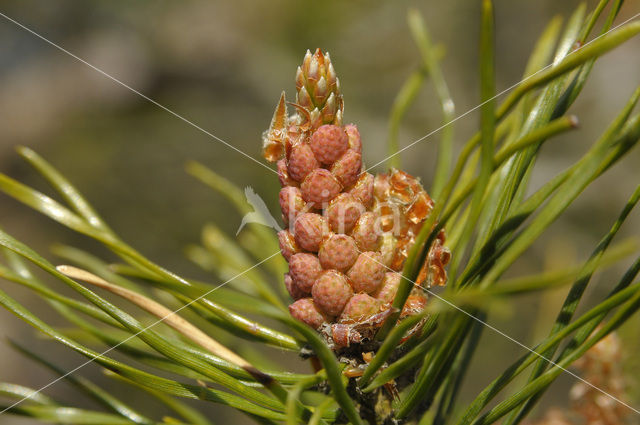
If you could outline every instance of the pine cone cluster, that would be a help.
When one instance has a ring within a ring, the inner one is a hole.
[[[579,381],[572,386],[569,395],[571,404],[569,409],[563,410],[555,408],[548,411],[543,418],[531,425],[619,425],[635,423],[632,419],[630,409],[617,400],[627,400],[627,381],[622,367],[623,349],[621,342],[617,334],[612,332],[592,347],[579,359],[572,365],[584,380]]]
[[[400,273],[415,236],[433,208],[433,203],[417,179],[404,172],[397,170],[375,176],[365,171],[362,162],[362,141],[356,125],[342,123],[344,107],[338,79],[329,56],[318,49],[313,55],[308,51],[296,74],[296,113],[288,117],[284,92],[278,104],[270,127],[263,136],[264,157],[276,162],[281,188],[279,198],[283,220],[287,228],[278,234],[282,254],[289,263],[289,271],[283,280],[294,302],[288,307],[293,317],[322,332],[333,346],[338,348],[360,343],[373,334],[391,312],[390,307],[401,279]],[[423,310],[428,299],[419,285],[444,285],[447,279],[444,267],[449,259],[449,252],[443,245],[445,239],[442,231],[431,248],[414,289],[406,302],[401,318]]]
[[[611,333],[587,351],[588,352],[572,365],[577,368],[586,381],[599,389],[580,381],[571,388],[570,395],[573,411],[583,418],[585,424],[592,425],[619,425],[625,423],[631,412],[627,407],[615,400],[611,396],[619,400],[627,399],[625,391],[626,387],[625,377],[622,367],[622,349],[621,342],[616,333]]]

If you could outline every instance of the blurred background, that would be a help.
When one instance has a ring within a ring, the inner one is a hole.
[[[9,21],[8,16],[260,161],[261,133],[269,124],[279,94],[284,88],[291,100],[294,96],[293,75],[306,50],[319,47],[330,52],[345,96],[345,121],[357,123],[365,144],[365,161],[372,165],[386,157],[387,120],[395,94],[420,61],[405,20],[408,8],[420,9],[434,41],[445,46],[442,67],[460,115],[479,103],[477,68],[479,1],[325,1],[249,0],[168,2],[2,0],[0,23],[0,171],[49,193],[45,184],[14,152],[15,145],[27,145],[49,160],[81,190],[118,234],[153,260],[187,276],[215,280],[184,258],[184,247],[199,240],[203,223],[212,222],[234,235],[241,217],[229,214],[229,203],[184,172],[185,161],[196,159],[242,187],[251,185],[276,212],[278,184],[274,175],[185,122]],[[613,221],[638,182],[639,151],[633,153],[589,188],[516,266],[511,274],[531,273],[584,260]],[[568,166],[597,138],[640,81],[640,39],[632,40],[597,62],[586,88],[571,112],[580,117],[581,129],[546,143],[534,179],[534,187]],[[519,81],[536,39],[552,17],[559,14],[567,18],[579,2],[495,0],[497,90],[503,90]],[[48,251],[54,242],[75,245],[112,259],[97,245],[0,194],[0,226],[55,261]],[[520,297],[512,308],[491,318],[494,326],[525,343],[532,344],[553,321],[555,307],[562,302],[565,288],[538,296]],[[462,398],[469,399],[523,350],[507,340],[486,330]],[[84,361],[81,357],[36,335],[32,329],[1,309],[0,336],[9,337],[50,356],[52,360],[71,369]],[[399,132],[402,147],[441,126],[439,106],[432,88],[427,82]],[[50,374],[21,357],[2,343],[0,347],[0,381],[18,383],[38,388],[53,380]],[[402,153],[403,168],[430,186],[439,134],[435,134]],[[46,305],[21,288],[3,281],[1,287],[58,325]],[[78,406],[96,406],[60,381],[45,393]],[[459,149],[477,127],[478,116],[473,112],[455,123],[455,149]],[[574,379],[564,375],[545,398],[542,406],[563,405]],[[619,276],[624,264],[597,277],[589,294],[593,299],[606,293],[609,283],[605,276]],[[622,330],[628,353],[639,348],[637,320]],[[198,403],[221,424],[238,418],[231,410]],[[79,372],[110,388],[119,388],[92,364]],[[640,214],[634,211],[618,239],[639,235]],[[618,23],[640,12],[639,1],[625,1]],[[157,408],[145,398],[132,394],[126,400],[147,409]],[[30,420],[1,415],[0,425],[31,424]],[[637,376],[637,364],[628,355],[627,366]]]

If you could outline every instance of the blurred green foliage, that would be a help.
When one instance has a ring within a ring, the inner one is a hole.
[[[480,3],[459,0],[448,2],[335,2],[252,1],[167,3],[48,1],[5,1],[3,12],[247,153],[259,158],[259,136],[270,120],[274,102],[282,88],[292,89],[293,71],[307,48],[321,47],[330,51],[345,93],[347,122],[356,121],[364,137],[367,164],[374,164],[386,157],[389,115],[397,92],[405,80],[423,65],[405,19],[407,8],[421,11],[434,43],[444,47],[440,64],[459,114],[477,105],[480,91],[477,75]],[[229,215],[229,201],[195,181],[185,170],[185,162],[195,159],[241,187],[251,185],[276,211],[276,185],[271,175],[191,126],[4,20],[0,26],[0,168],[19,180],[48,191],[12,152],[17,143],[33,147],[73,181],[112,227],[148,257],[172,270],[205,280],[211,275],[194,267],[182,254],[186,246],[200,239],[201,225],[210,221],[232,236],[240,222],[240,215]],[[567,265],[587,256],[638,182],[631,177],[640,158],[635,150],[627,161],[589,188],[516,267],[513,274],[536,273],[561,257]],[[599,62],[573,111],[580,116],[581,128],[541,151],[540,168],[530,179],[534,189],[579,156],[619,110],[637,81],[639,41],[633,40]],[[537,37],[554,15],[569,16],[579,2],[499,1],[495,2],[496,91],[500,91],[519,81]],[[96,244],[71,233],[0,195],[3,228],[45,254],[53,241],[79,246],[103,256],[107,252]],[[439,95],[425,82],[397,130],[400,148],[442,125]],[[510,343],[485,334],[461,400],[468,401],[519,352]],[[435,173],[437,144],[426,140],[401,155],[405,169],[431,183]],[[37,388],[50,380],[2,345],[0,357],[15,364],[0,380],[25,383]],[[33,343],[30,330],[0,311],[0,330],[38,353],[40,342]],[[453,143],[456,154],[478,126],[479,114],[472,114],[456,123]],[[531,341],[526,320],[497,319],[496,326],[521,340]],[[541,302],[538,295],[526,295],[514,308],[519,317],[534,319]],[[605,295],[614,283],[602,280],[587,291],[587,302]],[[52,362],[58,357],[70,368],[82,361],[54,348]],[[640,220],[631,216],[621,234],[638,234]],[[40,309],[44,306],[25,293],[17,293],[30,307]],[[627,364],[630,376],[640,376],[640,364],[632,359]],[[638,335],[638,318],[623,330],[623,335]],[[631,2],[622,9],[619,21],[630,17],[634,12]],[[562,398],[570,381],[561,379],[555,394]],[[112,389],[113,381],[99,377],[95,381]],[[59,395],[71,397],[63,384]],[[635,338],[626,338],[633,353]],[[154,403],[146,398],[129,404]],[[47,415],[45,406],[37,414]],[[57,384],[50,393],[58,395]],[[81,405],[94,406],[87,399]]]

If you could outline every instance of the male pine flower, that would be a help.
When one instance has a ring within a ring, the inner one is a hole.
[[[284,278],[286,287],[294,301],[289,308],[291,315],[322,333],[334,348],[338,349],[370,339],[391,311],[391,305],[400,282],[400,273],[416,235],[432,209],[433,203],[416,178],[397,170],[375,176],[365,171],[362,162],[362,140],[355,124],[342,125],[344,107],[339,82],[329,56],[318,49],[313,55],[308,51],[296,74],[296,113],[288,117],[284,92],[278,104],[270,127],[263,136],[264,157],[270,161],[276,161],[281,188],[279,199],[284,223],[289,227],[278,234],[282,254],[289,263],[289,271]],[[419,285],[445,285],[446,279],[445,266],[449,260],[449,252],[443,245],[445,232],[441,232],[431,248],[416,285],[405,305],[402,318],[424,309],[427,299]]]

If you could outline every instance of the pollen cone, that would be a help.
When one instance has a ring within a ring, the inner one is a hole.
[[[290,266],[284,282],[294,302],[289,306],[292,316],[319,331],[336,350],[369,340],[391,312],[391,305],[398,288],[403,265],[419,231],[432,210],[433,202],[416,178],[402,171],[393,169],[386,173],[375,176],[365,171],[362,162],[362,140],[355,124],[342,125],[343,104],[338,81],[329,57],[318,49],[313,55],[308,51],[296,73],[297,94],[294,115],[288,116],[284,93],[280,98],[270,127],[263,136],[265,158],[276,163],[282,188],[279,197],[283,220],[287,228],[278,234],[282,253]],[[445,285],[447,279],[444,267],[449,262],[449,251],[444,247],[445,235],[441,232],[431,248],[414,289],[405,304],[402,318],[420,312],[428,300],[421,286]]]

